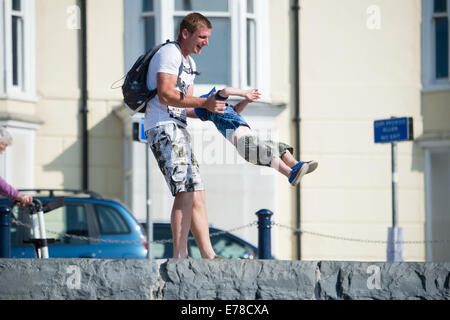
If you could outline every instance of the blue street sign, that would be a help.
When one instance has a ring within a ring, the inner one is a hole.
[[[133,129],[132,136],[134,141],[136,141],[146,143],[147,141],[145,134],[144,123],[144,117],[142,117],[139,122],[133,122],[132,131]]]
[[[378,120],[374,121],[374,139],[375,143],[389,143],[399,141],[404,141],[413,140],[413,121],[412,117],[403,117],[401,118],[393,118],[382,120]]]
[[[146,118],[142,117],[140,120],[140,125],[139,136],[139,140],[142,142],[146,142],[147,140],[145,134],[144,123],[144,119]]]

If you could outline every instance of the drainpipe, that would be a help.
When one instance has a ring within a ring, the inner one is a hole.
[[[294,65],[294,84],[295,96],[294,100],[295,116],[293,120],[295,124],[295,136],[296,140],[295,145],[295,155],[296,159],[300,160],[300,99],[299,56],[299,15],[300,11],[299,0],[295,0],[293,5],[291,9],[293,13],[294,19]],[[297,237],[297,259],[301,261],[301,232],[300,234],[301,220],[300,185],[301,184],[297,184],[295,192],[296,194],[296,207],[297,217],[296,221]]]
[[[82,143],[82,190],[88,190],[88,139],[87,116],[88,111],[87,104],[88,97],[87,84],[87,40],[86,7],[86,0],[80,0],[81,26],[81,94],[82,95],[81,102],[81,111],[80,109],[81,117]]]

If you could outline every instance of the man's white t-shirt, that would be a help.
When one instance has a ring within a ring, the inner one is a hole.
[[[157,84],[157,72],[166,73],[178,76],[175,89],[186,95],[189,88],[194,82],[196,66],[194,61],[189,55],[186,59],[182,54],[178,44],[171,43],[161,47],[153,57],[150,63],[147,75],[147,86],[150,90],[156,88]],[[160,103],[158,95],[149,101],[146,110],[144,124],[145,131],[163,124],[174,122],[183,127],[187,126],[186,117],[186,109],[165,105]]]

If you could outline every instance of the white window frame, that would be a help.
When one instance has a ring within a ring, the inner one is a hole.
[[[247,16],[247,0],[221,0],[228,1],[229,12],[225,13],[217,12],[206,12],[198,11],[208,17],[229,17],[231,22],[231,50],[232,54],[230,66],[231,76],[231,86],[241,88],[247,88],[247,52],[246,48],[247,42],[246,22]],[[255,85],[262,93],[261,101],[271,103],[270,86],[270,43],[267,39],[270,34],[270,26],[268,22],[270,18],[269,9],[269,0],[254,0],[254,13],[250,16],[255,19],[256,29],[256,40]],[[124,1],[126,25],[125,36],[125,66],[127,70],[144,50],[144,32],[141,6],[134,1]],[[155,40],[157,44],[169,39],[174,40],[178,36],[174,33],[173,16],[186,13],[175,11],[173,0],[154,0],[155,28]],[[194,95],[198,96],[208,91],[215,85],[219,88],[225,85],[212,83],[207,85],[195,84]],[[136,34],[139,34],[140,41],[136,41]]]
[[[158,0],[154,5],[153,11],[149,12],[151,11],[144,12],[142,7],[142,10],[140,10],[139,29],[139,34],[141,34],[145,36],[144,30],[145,26],[144,19],[149,17],[153,17],[154,18],[155,26],[155,45],[160,42],[163,42],[156,39],[157,35],[161,32],[159,32],[160,28],[160,15],[156,13],[160,11]],[[145,49],[145,37],[142,43],[142,51],[146,50]],[[142,3],[144,1],[140,0],[138,0]]]
[[[436,47],[435,34],[435,28],[434,19],[440,17],[448,17],[449,21],[449,35],[450,33],[450,0],[447,0],[447,14],[437,13],[439,14],[434,13],[434,1],[426,0],[422,0],[422,55],[422,76],[423,92],[444,91],[450,90],[450,49],[449,52],[449,77],[445,79],[436,79],[436,64],[435,51]],[[449,43],[450,45],[450,38]]]
[[[245,72],[242,72],[242,77],[245,77],[243,83],[245,83],[248,88],[252,84],[257,84],[256,77],[257,73],[258,75],[257,68],[258,57],[257,50],[257,44],[260,42],[256,38],[256,34],[254,41],[255,45],[253,48],[249,48],[247,44],[248,44],[247,38],[248,33],[247,26],[247,20],[253,20],[255,23],[255,27],[257,31],[258,29],[257,23],[258,19],[256,12],[250,13],[245,11],[245,15],[244,19],[245,23],[243,23],[243,30],[240,32],[245,32],[245,35],[241,41],[245,39],[246,43],[240,46],[243,48],[246,48],[246,50],[242,50],[241,55],[241,59],[245,59]],[[252,63],[251,67],[255,74],[248,75],[248,55],[253,51],[254,53],[254,60]],[[256,0],[254,0],[254,6],[256,6]],[[248,80],[250,76],[250,82]]]
[[[1,32],[0,39],[4,45],[0,56],[2,59],[1,64],[1,77],[4,84],[0,91],[0,98],[30,101],[37,101],[36,92],[35,55],[35,0],[21,0],[21,12],[12,11],[12,0],[0,0],[0,13],[3,23],[0,27]],[[19,49],[20,60],[19,67],[20,85],[13,85],[12,46],[12,31],[11,24],[13,15],[17,15],[23,18],[23,47]]]

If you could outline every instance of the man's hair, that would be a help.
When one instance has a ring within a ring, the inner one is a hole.
[[[12,143],[12,137],[8,131],[4,127],[0,127],[0,143],[6,143],[7,146],[10,146]]]
[[[196,32],[199,27],[199,26],[203,26],[211,30],[213,27],[211,23],[206,17],[199,13],[195,12],[194,12],[185,16],[181,22],[179,26],[178,37],[178,41],[182,40],[181,39],[181,34],[183,29],[185,29],[192,34]]]

